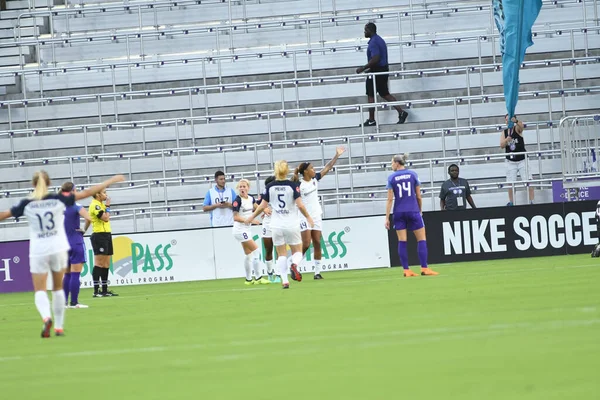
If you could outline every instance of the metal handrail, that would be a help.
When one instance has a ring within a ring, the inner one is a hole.
[[[281,89],[288,87],[298,87],[304,85],[311,86],[315,84],[357,81],[364,81],[365,74],[341,74],[321,77],[291,78],[276,80],[267,80],[237,83],[212,84],[131,91],[108,92],[76,95],[56,96],[1,101],[0,106],[19,105],[26,107],[31,104],[44,104],[64,101],[69,102],[80,100],[114,99],[114,97],[125,98],[183,94],[188,94],[190,90],[197,94],[201,92],[222,92],[234,89],[271,88],[275,86]],[[469,72],[480,73],[487,71],[499,71],[503,63],[489,63],[480,65],[455,66],[405,70],[392,70],[388,72],[374,72],[367,75],[379,75],[388,74],[396,78],[404,78],[414,76],[422,77],[427,75]],[[565,65],[575,65],[585,63],[600,63],[600,57],[577,57],[572,58],[537,60],[528,61],[523,63],[522,67],[548,66],[557,65],[561,67]]]
[[[140,121],[82,124],[54,128],[24,129],[26,130],[0,132],[0,135],[8,135],[12,140],[15,132],[19,133],[60,132],[67,130],[83,130],[86,134],[88,129],[97,128],[104,129],[145,127],[174,124],[178,136],[178,127],[190,123],[193,129],[193,123],[197,121],[208,123],[220,120],[243,120],[267,118],[267,122],[270,124],[271,116],[278,118],[287,118],[291,115],[301,115],[334,113],[348,111],[363,113],[368,108],[384,109],[394,104],[409,106],[416,104],[434,104],[451,103],[456,109],[462,101],[469,103],[475,100],[486,102],[492,99],[503,99],[503,93],[493,94],[477,95],[445,98],[377,103],[365,103],[349,105],[279,110],[245,113],[235,113],[207,116],[200,116],[183,118],[157,119]],[[563,96],[572,93],[588,93],[600,91],[600,86],[578,89],[557,89],[553,90],[520,92],[520,96],[530,96],[534,97],[545,96],[549,98],[553,95]],[[287,133],[286,124],[283,125],[283,134]],[[195,147],[195,135],[193,138],[194,148],[189,148],[193,151]],[[14,154],[14,146],[10,146]],[[269,125],[269,135],[272,133]],[[364,135],[364,126],[362,130]]]
[[[190,203],[157,205],[150,204],[146,206],[123,208],[115,211],[113,219],[119,219],[132,218],[135,220],[138,215],[143,216],[149,216],[151,228],[154,224],[153,218],[155,214],[164,215],[183,213],[194,213],[203,212],[201,203],[195,201]],[[387,193],[387,190],[353,191],[347,192],[330,192],[320,193],[321,203],[335,202],[339,207],[342,201],[372,201],[380,193]],[[510,183],[503,181],[478,183],[471,186],[472,191],[491,191],[511,187],[515,188],[521,186],[527,187],[531,186],[544,187],[550,187],[552,182],[557,178],[541,178],[537,179],[525,180],[520,182]],[[440,187],[435,185],[427,186],[422,183],[421,190],[423,194],[430,192],[433,196]],[[15,222],[4,222],[0,223],[0,227],[4,227],[25,224],[26,218],[21,218]],[[504,154],[486,155],[495,158],[505,158]],[[423,164],[428,164],[431,169],[432,163],[428,160],[423,160]],[[356,196],[369,196],[363,199],[353,197]],[[336,167],[336,176],[338,171],[344,167]],[[344,166],[349,170],[356,166]],[[457,160],[449,157],[446,161],[452,161]],[[526,156],[534,152],[525,152]],[[179,209],[187,209],[188,211],[179,211]],[[435,202],[431,205],[435,210]],[[431,197],[433,202],[434,196]],[[133,228],[137,230],[137,226]]]
[[[65,73],[69,71],[87,71],[99,69],[109,69],[151,66],[161,66],[174,64],[203,63],[202,64],[225,61],[235,61],[246,58],[279,57],[287,57],[310,56],[314,53],[327,53],[343,51],[361,51],[363,46],[352,45],[332,46],[322,47],[320,43],[318,47],[308,47],[297,49],[281,51],[255,51],[235,53],[224,49],[219,52],[228,54],[213,54],[201,56],[193,56],[191,52],[189,57],[181,56],[176,59],[147,61],[148,60],[109,61],[101,64],[87,63],[82,65],[47,68],[26,68],[22,65],[17,69],[0,72],[0,77],[9,76],[18,76],[56,72]],[[446,38],[430,38],[418,39],[414,37],[409,40],[387,41],[388,49],[396,47],[401,49],[405,46],[411,46],[415,44],[423,44],[438,45],[444,43],[452,43],[470,41],[477,41],[479,45],[484,41],[490,40],[495,41],[499,36],[498,32],[473,35],[456,35]],[[588,31],[600,31],[600,27],[588,26],[581,26],[576,28],[536,30],[532,35],[557,35],[568,34],[572,36],[576,34],[588,35]],[[166,53],[155,56],[169,55]],[[206,54],[210,51],[202,51]],[[203,53],[198,51],[193,53]],[[132,58],[129,54],[128,59]]]

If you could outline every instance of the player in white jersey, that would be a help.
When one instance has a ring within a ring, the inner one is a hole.
[[[64,225],[64,213],[67,206],[72,206],[76,201],[93,195],[103,190],[111,184],[126,180],[122,175],[115,176],[99,185],[68,195],[47,193],[50,182],[48,174],[44,171],[39,171],[34,174],[32,183],[35,188],[32,195],[7,211],[0,212],[0,221],[13,217],[18,218],[25,215],[29,223],[30,239],[30,268],[35,294],[35,305],[44,322],[42,333],[43,338],[49,338],[54,323],[56,336],[64,336],[63,330],[65,307],[65,297],[62,287],[64,272],[68,262],[68,252],[70,248]],[[52,307],[54,314],[54,322],[52,318],[50,303],[46,289],[47,275],[52,272],[53,286]]]
[[[282,281],[279,275],[273,273],[273,252],[274,248],[270,223],[271,219],[271,209],[268,207],[264,210],[262,222],[262,240],[265,251],[265,263],[267,268],[269,279],[272,283],[278,283]],[[275,176],[270,176],[265,181],[265,187],[275,180]],[[262,200],[262,195],[260,195],[256,204],[260,204]]]
[[[336,148],[336,153],[320,172],[316,173],[312,164],[308,162],[301,163],[296,169],[294,173],[294,180],[299,182],[300,192],[305,205],[315,224],[311,230],[306,221],[301,215],[300,220],[300,227],[302,234],[303,247],[302,251],[303,255],[309,250],[312,241],[314,252],[314,279],[323,279],[321,272],[321,264],[322,250],[321,246],[322,228],[322,208],[319,201],[318,190],[318,183],[333,167],[341,155],[345,152],[345,148],[341,146]],[[293,273],[291,278],[295,280]]]
[[[302,276],[297,270],[297,266],[302,258],[302,241],[299,226],[298,209],[312,228],[313,222],[302,201],[299,188],[295,183],[288,179],[289,169],[287,162],[283,160],[275,162],[275,176],[276,180],[268,185],[263,193],[261,203],[256,209],[253,214],[246,219],[246,224],[251,224],[254,219],[268,207],[272,210],[270,225],[272,232],[272,238],[278,254],[277,264],[280,272],[284,290],[289,288],[289,283],[287,269],[287,254],[286,243],[291,248],[292,258],[291,271],[297,275],[299,282]]]
[[[233,217],[233,234],[235,239],[241,242],[245,255],[244,263],[246,278],[245,285],[262,284],[270,284],[271,282],[262,276],[262,264],[259,258],[259,250],[257,245],[252,236],[250,226],[245,224],[246,218],[251,215],[257,207],[254,197],[248,194],[250,183],[247,179],[241,179],[237,185],[238,194],[232,203]],[[251,223],[256,225],[260,224],[259,220],[254,219]],[[254,271],[255,280],[252,279],[252,268]]]

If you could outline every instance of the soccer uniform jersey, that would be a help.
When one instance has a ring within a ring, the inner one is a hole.
[[[272,238],[271,223],[271,216],[266,214],[263,214],[262,223],[262,229],[261,234],[262,238]],[[256,202],[260,205],[262,202],[263,196],[264,195],[260,194]]]
[[[394,193],[394,201],[393,214],[394,226],[396,230],[401,230],[408,229],[412,231],[420,229],[424,226],[416,195],[417,187],[421,186],[417,175],[413,170],[403,169],[395,172],[388,177],[387,189],[392,189]]]
[[[302,179],[299,186],[302,199],[307,211],[313,220],[314,224],[313,228],[309,227],[307,222],[303,215],[299,214],[301,231],[309,230],[309,229],[321,231],[322,229],[322,208],[318,196],[318,182],[321,178],[321,174],[317,173],[309,182]]]
[[[83,236],[83,232],[80,231],[80,211],[83,207],[79,204],[74,204],[74,205],[67,207],[64,214],[65,216],[65,230],[70,245],[69,258],[69,265],[78,264],[86,263],[85,250],[85,246]]]
[[[298,209],[296,205],[296,199],[300,197],[300,189],[298,185],[288,180],[282,181],[275,181],[269,184],[263,194],[263,199],[268,202],[272,211],[270,225],[272,232],[274,246],[280,246],[284,244],[293,245],[302,243],[299,226]]]
[[[59,194],[50,194],[41,200],[25,199],[11,209],[11,215],[16,218],[26,216],[29,222],[30,242],[29,251],[30,259],[30,269],[32,273],[42,273],[52,271],[59,271],[66,267],[67,253],[70,248],[64,224],[64,214],[66,207],[74,205],[74,195],[66,196]]]
[[[238,195],[234,200],[232,204],[232,209],[233,213],[237,212],[239,216],[246,220],[249,217],[253,214],[255,201],[254,197],[249,195],[246,199]],[[233,225],[233,229],[232,231],[235,239],[241,242],[252,240],[252,236],[250,226],[240,222],[234,220]]]

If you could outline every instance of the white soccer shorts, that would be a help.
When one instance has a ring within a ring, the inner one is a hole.
[[[254,240],[250,229],[244,230],[234,229],[233,231],[233,235],[235,239],[239,242],[245,242],[250,240]]]
[[[286,229],[272,228],[272,234],[273,242],[274,246],[281,246],[286,244],[289,245],[297,245],[302,244],[302,240],[300,231],[298,228],[292,229]]]
[[[316,218],[312,216],[314,225],[311,229],[307,221],[302,214],[301,216],[300,214],[300,228],[301,232],[303,232],[309,230],[322,231],[322,217],[320,216]]]
[[[69,259],[67,250],[66,251],[56,253],[44,256],[34,256],[30,257],[30,273],[41,274],[51,272],[59,272],[67,267]]]

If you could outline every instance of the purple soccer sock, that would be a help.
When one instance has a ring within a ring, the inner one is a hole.
[[[71,275],[70,287],[71,299],[71,304],[74,305],[78,304],[78,297],[80,289],[80,272],[72,272]]]
[[[428,268],[427,262],[428,256],[428,252],[426,239],[418,242],[418,247],[417,245],[418,252],[418,256],[421,263],[421,267],[424,268]]]
[[[398,252],[399,256],[403,269],[407,270],[409,267],[408,257],[407,242],[405,241],[399,241],[398,244]]]
[[[69,296],[68,297],[69,294],[71,278],[71,273],[67,272],[64,274],[63,283],[63,289],[65,296],[65,301],[68,302]]]

